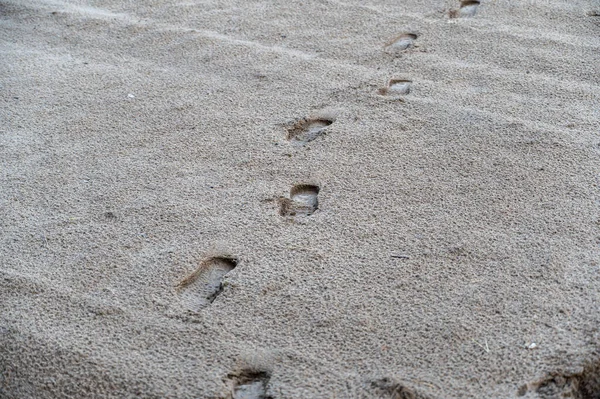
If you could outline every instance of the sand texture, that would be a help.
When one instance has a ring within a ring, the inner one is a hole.
[[[600,2],[593,0],[373,0],[0,0],[0,398],[107,398],[282,399],[333,398],[444,399],[449,398],[600,398]]]

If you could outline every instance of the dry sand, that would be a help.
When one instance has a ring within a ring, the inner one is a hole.
[[[600,4],[595,0],[482,0],[481,5],[453,0],[309,0],[305,1],[193,0],[0,0],[0,398],[516,398],[600,398],[600,245]]]

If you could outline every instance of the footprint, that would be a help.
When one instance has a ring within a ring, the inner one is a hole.
[[[591,398],[598,398],[600,391],[600,360],[596,360],[588,363],[578,370],[553,372],[542,379],[520,387],[517,393],[518,396],[524,396],[529,392],[534,392],[536,398],[580,398],[584,399]]]
[[[235,268],[238,263],[237,259],[229,257],[211,257],[201,262],[197,269],[178,284],[178,289],[182,303],[189,310],[196,313],[206,306],[210,305],[223,290],[222,281],[225,275]]]
[[[314,213],[318,208],[318,194],[320,190],[318,186],[305,184],[294,185],[290,191],[290,199],[284,197],[280,198],[280,215],[285,216],[295,216],[297,215],[308,216]]]
[[[480,5],[480,1],[476,0],[462,0],[459,10],[454,10],[450,11],[449,15],[451,18],[464,17],[473,17],[477,13],[477,9]]]
[[[386,44],[386,48],[391,51],[403,51],[409,48],[414,46],[414,42],[418,36],[412,33],[403,33]]]
[[[244,371],[236,375],[230,375],[231,382],[233,383],[233,393],[230,399],[271,399],[272,397],[266,393],[270,376],[267,372]]]
[[[480,1],[474,0],[464,0],[461,2],[461,6],[459,12],[462,17],[471,17],[475,15],[480,4]]]
[[[314,140],[325,133],[326,128],[331,125],[334,121],[333,119],[325,118],[306,118],[297,122],[288,129],[288,140],[304,144]]]
[[[408,80],[400,79],[391,79],[388,83],[387,87],[380,88],[378,92],[381,95],[392,96],[396,96],[409,94],[411,89],[412,81]]]
[[[393,380],[389,378],[382,378],[382,379],[371,381],[371,387],[375,389],[378,393],[378,397],[388,397],[392,399],[428,399],[428,397],[403,384]]]

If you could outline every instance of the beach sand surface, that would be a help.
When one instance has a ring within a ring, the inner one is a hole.
[[[391,398],[395,399],[600,397],[600,3],[595,0],[485,0],[460,2],[456,0],[269,0],[0,0],[0,398],[195,398],[222,399]]]

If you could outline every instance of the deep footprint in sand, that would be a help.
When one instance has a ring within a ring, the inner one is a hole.
[[[296,215],[308,216],[312,215],[318,208],[318,199],[319,187],[315,185],[303,184],[293,186],[290,192],[290,198],[280,198],[280,215],[285,216],[298,216]]]
[[[331,125],[334,121],[328,118],[311,118],[309,119],[303,119],[297,122],[288,129],[288,133],[287,140],[294,142],[304,144],[314,140],[318,137],[324,134],[327,127]]]
[[[389,96],[399,96],[409,94],[411,90],[412,81],[403,79],[391,79],[388,83],[387,87],[380,88],[378,92],[380,95]]]
[[[203,261],[196,270],[178,284],[178,289],[181,301],[185,308],[193,312],[198,312],[203,308],[211,304],[222,291],[223,289],[222,281],[226,274],[235,268],[238,263],[237,259],[229,257],[212,257]]]
[[[259,371],[244,371],[236,375],[229,375],[232,385],[232,399],[272,399],[267,393],[267,389],[270,376],[268,373]]]
[[[459,13],[461,17],[470,17],[475,16],[475,15],[480,4],[480,2],[476,0],[466,0],[468,1],[463,1],[461,2],[461,6],[459,10]]]
[[[578,370],[557,372],[552,372],[543,379],[521,386],[516,394],[519,396],[524,396],[530,392],[529,396],[546,399],[555,398],[572,398],[591,399],[600,397],[600,360],[596,359],[590,362]]]
[[[388,51],[394,52],[403,51],[415,46],[413,45],[418,36],[413,33],[403,33],[395,38],[389,42],[385,46]]]
[[[449,14],[451,18],[464,17],[472,17],[476,15],[478,8],[481,2],[477,0],[462,0],[459,10],[452,10]]]

